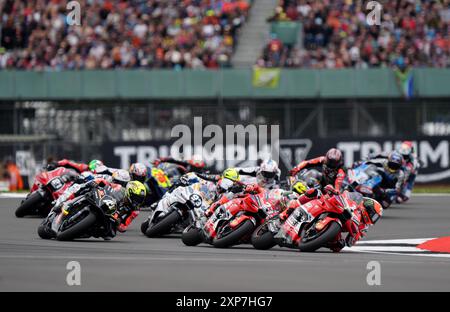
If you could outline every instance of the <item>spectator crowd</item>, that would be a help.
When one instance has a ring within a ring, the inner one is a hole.
[[[230,65],[230,58],[234,50],[239,30],[247,18],[249,3],[244,0],[80,0],[81,10],[81,25],[68,25],[67,15],[71,12],[65,8],[69,1],[57,0],[5,0],[0,2],[1,27],[0,32],[0,69],[12,68],[30,70],[97,69],[122,68],[211,68],[226,67]]]
[[[450,41],[449,37],[450,19],[450,0],[378,0],[382,7],[380,18],[380,25],[368,25],[366,18],[371,11],[366,9],[368,1],[356,0],[281,0],[273,15],[268,20],[269,22],[286,21],[300,21],[303,25],[303,42],[293,46],[286,45],[273,34],[257,62],[258,66],[265,67],[341,68],[352,67],[360,68],[377,67],[450,67]]]

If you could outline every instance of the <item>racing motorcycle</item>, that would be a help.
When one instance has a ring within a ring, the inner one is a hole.
[[[331,242],[342,232],[352,231],[347,226],[347,221],[353,218],[356,218],[352,212],[362,200],[362,195],[356,192],[352,192],[344,191],[341,195],[336,192],[331,195],[327,194],[318,199],[312,201],[300,206],[292,212],[290,216],[283,222],[276,216],[266,221],[255,230],[252,236],[251,243],[257,249],[269,249],[277,245],[284,247],[295,248],[305,252],[312,252],[322,247],[326,247],[327,243]]]
[[[61,167],[50,171],[43,171],[38,174],[30,191],[25,200],[23,200],[15,212],[16,217],[20,218],[29,215],[37,215],[46,216],[52,207],[51,203],[59,198],[62,194],[66,192],[73,182],[69,177],[75,174],[73,170]]]
[[[101,187],[97,186],[86,190],[87,191],[72,200],[61,205],[55,205],[55,207],[38,227],[38,235],[44,239],[50,239],[55,238],[62,241],[72,240],[78,238],[101,237],[106,238],[111,232],[115,235],[118,217],[118,202],[117,193],[112,186]]]
[[[217,248],[226,248],[241,243],[248,242],[252,233],[259,224],[263,223],[267,216],[267,212],[272,210],[270,203],[265,200],[266,192],[256,194],[249,193],[241,195],[218,207],[209,219],[202,218],[184,230],[182,234],[182,240],[185,245],[190,246],[194,246],[203,242],[211,244]]]
[[[368,163],[363,163],[353,169],[349,169],[345,180],[344,181],[344,189],[361,193],[365,197],[370,197],[380,202],[385,209],[389,207],[396,197],[396,192],[391,190],[384,190],[381,186],[383,178],[379,171],[379,167],[377,165]]]
[[[141,228],[142,233],[151,238],[169,234],[177,230],[181,230],[201,217],[206,209],[207,209],[214,199],[214,184],[210,182],[198,182],[191,185],[183,186],[179,186],[170,192],[166,193],[160,201],[156,205],[153,212],[149,216],[147,220],[142,223]]]

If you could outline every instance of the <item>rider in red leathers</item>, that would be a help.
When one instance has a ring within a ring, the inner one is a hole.
[[[323,178],[321,182],[323,188],[324,187],[329,184],[333,185],[336,190],[341,190],[344,179],[346,175],[345,171],[343,167],[343,156],[341,151],[335,148],[332,148],[327,152],[325,156],[321,156],[310,160],[305,160],[300,163],[289,172],[290,176],[294,176],[302,170],[304,169],[321,167],[322,169]]]
[[[53,170],[57,168],[58,167],[62,167],[75,170],[79,173],[90,170],[87,164],[79,163],[78,163],[65,159],[62,160],[50,163],[47,166],[47,170]]]
[[[375,224],[382,215],[382,205],[375,200],[370,198],[363,198],[355,192],[353,198],[358,205],[357,208],[352,211],[352,218],[348,220],[342,227],[349,233],[344,240],[340,232],[333,242],[328,243],[326,247],[330,248],[334,252],[338,252],[346,246],[351,247],[359,240],[366,235],[369,226]],[[292,201],[287,209],[280,214],[280,220],[285,221],[294,210],[311,201],[322,197],[321,191],[314,193],[314,189],[310,189],[296,201]],[[325,192],[328,194],[336,194],[338,193],[331,185],[325,186]],[[323,199],[326,201],[329,195],[324,195]]]

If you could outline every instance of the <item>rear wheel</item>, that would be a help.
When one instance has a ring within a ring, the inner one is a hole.
[[[232,230],[231,230],[227,233],[219,238],[215,238],[213,241],[213,246],[217,248],[226,248],[238,244],[241,239],[250,234],[251,234],[255,227],[252,221],[246,219],[243,223],[236,228]]]
[[[44,201],[44,197],[37,191],[35,191],[26,198],[17,209],[15,212],[16,217],[21,218],[27,215],[33,215],[37,214],[38,208],[42,205]]]
[[[66,225],[62,231],[58,231],[57,236],[56,234],[56,239],[62,241],[72,240],[79,237],[84,234],[93,226],[96,221],[96,215],[89,210],[79,216],[75,222],[69,225]]]
[[[334,240],[341,230],[341,226],[335,221],[331,221],[324,229],[319,232],[314,233],[312,237],[307,235],[307,229],[302,230],[301,236],[301,240],[299,244],[299,249],[304,252],[312,252],[322,247],[327,243]],[[314,227],[316,223],[315,223],[310,226]]]
[[[157,237],[163,235],[168,234],[174,225],[179,221],[181,217],[177,211],[175,210],[174,210],[165,216],[155,224],[151,225],[149,224],[145,234],[148,238]]]
[[[203,242],[203,236],[200,229],[197,228],[192,225],[190,225],[183,231],[182,236],[182,242],[187,246],[195,246]]]

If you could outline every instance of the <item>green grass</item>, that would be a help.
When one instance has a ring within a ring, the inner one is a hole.
[[[450,185],[415,185],[413,191],[413,193],[450,193]]]
[[[30,192],[28,191],[30,190],[20,190],[12,192],[15,193],[25,193],[25,194]],[[9,191],[0,191],[0,193],[9,193]]]

